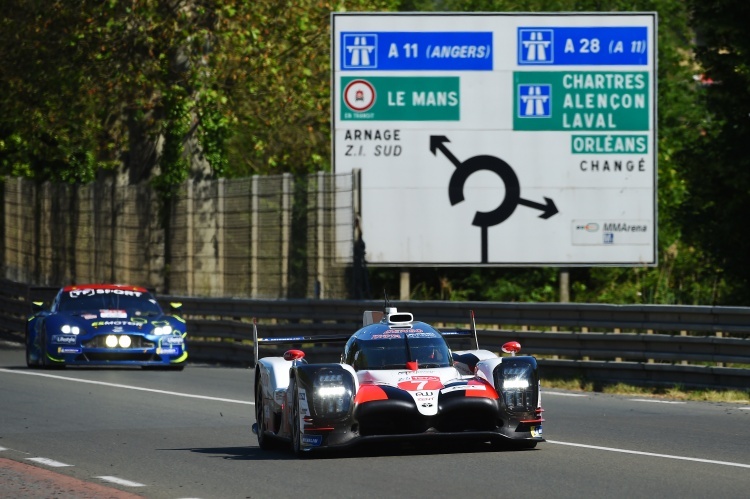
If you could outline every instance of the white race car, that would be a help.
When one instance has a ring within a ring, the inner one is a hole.
[[[259,345],[322,341],[321,337],[259,338],[255,326],[255,408],[256,422],[253,427],[261,449],[268,449],[274,440],[289,441],[295,454],[327,448],[339,448],[374,440],[392,440],[452,438],[493,442],[497,447],[529,449],[544,441],[542,434],[542,412],[537,364],[535,357],[514,355],[520,350],[520,344],[514,341],[504,344],[503,351],[513,355],[502,357],[482,349],[451,352],[444,336],[472,336],[471,332],[441,332],[424,322],[414,321],[413,315],[388,307],[382,312],[365,311],[362,328],[346,338],[327,337],[326,340],[347,340],[340,363],[308,364],[301,350],[288,350],[283,357],[258,358]]]

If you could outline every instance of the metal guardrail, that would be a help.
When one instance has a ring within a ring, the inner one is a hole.
[[[448,329],[470,327],[469,310],[475,312],[479,343],[482,348],[498,351],[503,342],[513,339],[522,342],[523,352],[538,357],[543,378],[580,378],[597,383],[618,381],[637,384],[661,384],[746,389],[750,384],[750,308],[688,306],[412,301],[393,302],[399,309],[412,312],[417,319]],[[192,360],[252,365],[252,319],[256,317],[263,337],[349,333],[361,327],[363,310],[382,310],[383,301],[327,300],[269,300],[160,296],[161,303],[180,302],[188,325]],[[22,341],[24,323],[33,299],[49,299],[54,290],[47,288],[32,288],[2,280],[0,295],[0,336]],[[310,360],[335,360],[341,347],[306,345]]]

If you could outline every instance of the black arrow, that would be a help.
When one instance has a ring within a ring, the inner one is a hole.
[[[443,143],[451,141],[446,136],[430,136],[430,151],[435,155],[437,155],[437,150],[440,149],[443,153],[451,162],[456,168],[460,167],[461,163],[448,149]]]
[[[547,219],[558,213],[558,210],[553,200],[544,196],[545,204],[543,204],[521,198],[517,203],[531,208],[537,209],[543,212],[539,217],[540,218]]]

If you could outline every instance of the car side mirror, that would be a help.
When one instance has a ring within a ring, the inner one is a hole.
[[[178,302],[170,302],[170,307],[173,312],[179,312],[181,311],[182,303]]]
[[[35,301],[33,302],[32,303],[32,310],[34,314],[41,312],[45,309],[44,306],[44,302],[40,301]]]

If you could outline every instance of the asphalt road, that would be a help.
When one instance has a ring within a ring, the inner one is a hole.
[[[296,495],[309,498],[460,497],[608,497],[746,498],[750,495],[750,407],[732,404],[659,402],[631,397],[544,390],[545,431],[548,441],[529,451],[493,451],[484,445],[418,448],[409,446],[368,448],[351,453],[299,460],[286,450],[261,452],[250,429],[253,419],[252,370],[190,364],[183,372],[75,368],[53,371],[30,370],[25,367],[23,349],[0,345],[0,497],[45,497],[68,498],[141,496],[151,498],[285,498]]]

